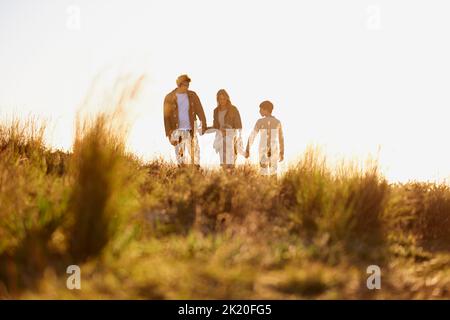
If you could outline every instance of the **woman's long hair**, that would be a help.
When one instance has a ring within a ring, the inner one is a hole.
[[[232,104],[229,96],[226,90],[225,89],[221,89],[217,92],[216,97],[218,107],[219,105],[219,97],[222,95],[226,97],[227,101],[227,107],[230,107]]]

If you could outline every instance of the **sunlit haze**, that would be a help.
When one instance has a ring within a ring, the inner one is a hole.
[[[116,79],[127,74],[134,76],[145,74],[145,81],[138,99],[129,106],[133,125],[129,140],[129,148],[146,159],[161,155],[168,159],[174,159],[173,149],[164,135],[163,112],[163,97],[175,87],[176,76],[185,73],[192,77],[191,88],[200,96],[210,126],[216,102],[216,92],[222,88],[227,90],[241,114],[245,140],[259,116],[258,107],[260,102],[269,98],[275,105],[273,113],[282,122],[285,136],[286,165],[293,162],[311,144],[320,145],[329,156],[365,160],[369,154],[378,157],[383,173],[393,181],[446,179],[450,177],[450,151],[448,147],[450,95],[450,3],[446,0],[424,1],[399,0],[291,1],[282,0],[246,1],[238,0],[216,1],[126,1],[94,0],[50,1],[0,0],[0,117],[7,117],[13,114],[24,117],[30,114],[51,120],[48,142],[56,148],[71,149],[75,114],[95,82],[99,91],[112,90]],[[200,136],[201,164],[214,164],[220,161],[212,148],[213,134]]]

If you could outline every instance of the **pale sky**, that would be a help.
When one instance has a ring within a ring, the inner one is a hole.
[[[0,116],[33,114],[51,119],[52,127],[48,142],[56,147],[70,149],[75,113],[96,76],[102,88],[112,88],[115,77],[125,73],[144,74],[148,77],[139,100],[130,107],[135,120],[129,143],[130,149],[147,159],[160,155],[173,160],[173,152],[164,135],[162,105],[165,94],[174,88],[177,75],[187,73],[192,79],[191,87],[200,97],[210,125],[217,90],[225,88],[240,111],[243,122],[245,140],[259,115],[258,104],[267,98],[275,104],[274,115],[281,120],[285,134],[287,164],[303,153],[308,144],[319,144],[329,156],[362,159],[378,153],[381,167],[386,176],[393,181],[449,179],[450,175],[449,123],[450,91],[450,2],[446,0],[342,0],[269,0],[185,1],[39,0],[0,0]],[[202,164],[218,163],[218,157],[212,149],[213,134],[200,137]]]

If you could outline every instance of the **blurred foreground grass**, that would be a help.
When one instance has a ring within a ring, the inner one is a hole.
[[[241,166],[232,172],[177,167],[160,159],[145,163],[126,152],[123,134],[112,128],[110,116],[103,114],[90,121],[79,121],[72,154],[51,150],[45,146],[43,136],[46,127],[32,120],[24,122],[14,120],[0,124],[0,298],[77,299],[236,299],[240,298],[277,299],[315,299],[450,298],[450,187],[444,184],[414,182],[393,185],[384,179],[374,163],[362,170],[350,162],[331,169],[321,153],[311,148],[282,176],[277,179],[261,176],[253,166]],[[66,267],[73,264],[80,265],[82,274],[82,289],[70,291],[66,287]],[[368,265],[379,265],[382,271],[382,290],[367,290]]]

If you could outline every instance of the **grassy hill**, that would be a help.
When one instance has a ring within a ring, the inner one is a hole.
[[[72,154],[46,148],[43,137],[46,128],[31,120],[5,122],[0,125],[0,298],[50,298],[213,299],[257,298],[262,299],[317,299],[450,298],[450,186],[442,184],[416,182],[394,184],[384,180],[375,163],[362,170],[350,162],[331,168],[320,152],[310,148],[287,172],[277,179],[259,175],[255,166],[241,166],[230,172],[179,167],[159,159],[146,163],[126,152],[123,133],[112,128],[110,116],[103,114],[93,120],[79,123]],[[75,264],[81,267],[81,290],[68,290],[66,267]],[[369,290],[366,285],[368,265],[378,265],[381,269],[381,290]]]

